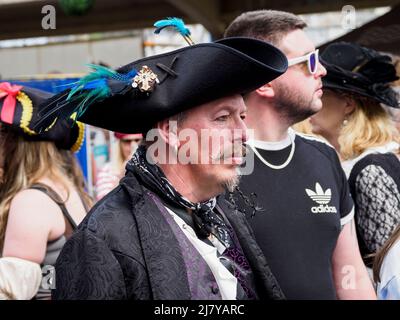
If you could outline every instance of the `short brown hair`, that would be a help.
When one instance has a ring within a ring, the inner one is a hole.
[[[246,12],[237,17],[228,27],[225,32],[224,37],[238,37],[236,36],[248,37],[257,39],[267,41],[275,45],[279,44],[283,36],[292,31],[305,28],[307,25],[301,18],[291,13],[282,11],[270,10],[258,10],[254,11]]]

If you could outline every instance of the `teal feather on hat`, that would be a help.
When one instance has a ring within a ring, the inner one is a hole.
[[[41,120],[36,123],[35,128],[41,130],[45,129],[53,122],[56,117],[60,117],[65,118],[70,116],[76,112],[76,118],[79,118],[87,109],[93,103],[102,101],[114,94],[112,87],[119,88],[114,90],[121,91],[121,87],[124,88],[131,86],[132,80],[137,74],[137,70],[132,68],[127,74],[122,74],[109,68],[103,66],[92,64],[88,64],[94,71],[83,77],[78,81],[68,85],[69,89],[55,96],[46,102],[41,113]],[[112,82],[115,86],[110,86]]]
[[[191,33],[189,29],[187,28],[182,19],[174,17],[169,17],[166,19],[160,20],[154,23],[154,27],[157,29],[153,32],[157,34],[158,34],[164,29],[168,27],[174,28],[185,39],[189,45],[193,45],[194,43],[192,39],[190,37]]]

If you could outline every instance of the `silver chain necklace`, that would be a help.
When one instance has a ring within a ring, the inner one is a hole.
[[[294,139],[290,133],[289,134],[289,138],[291,142],[291,150],[287,159],[283,164],[279,165],[274,165],[265,160],[257,150],[253,143],[253,141],[249,141],[249,145],[250,147],[263,164],[273,169],[277,170],[285,168],[290,162],[292,159],[294,155],[295,147],[295,143]]]

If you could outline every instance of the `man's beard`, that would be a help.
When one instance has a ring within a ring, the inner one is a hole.
[[[240,180],[240,175],[239,168],[236,169],[237,174],[233,177],[229,178],[231,179],[226,180],[222,183],[222,187],[226,190],[230,191],[228,192],[233,192],[238,185]]]
[[[286,87],[279,85],[276,89],[276,98],[275,109],[288,124],[289,125],[295,124],[308,118],[318,111],[312,110],[313,96],[309,99],[295,92],[290,92],[290,90]]]
[[[246,146],[242,143],[234,143],[234,144],[226,149],[221,150],[217,156],[217,160],[222,161],[227,158],[229,159],[229,158],[233,156],[240,157],[245,157],[247,150]],[[222,187],[230,192],[233,192],[238,185],[239,184],[240,176],[240,170],[238,166],[235,170],[236,171],[236,175],[222,182]]]

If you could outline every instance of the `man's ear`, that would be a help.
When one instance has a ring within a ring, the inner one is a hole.
[[[169,118],[158,122],[156,126],[160,134],[161,139],[165,142],[171,147],[179,146],[179,142],[177,130],[177,122],[175,119]]]
[[[260,87],[256,90],[255,90],[257,94],[263,97],[268,98],[273,98],[275,95],[274,89],[273,88],[271,84],[272,83],[267,83]]]

